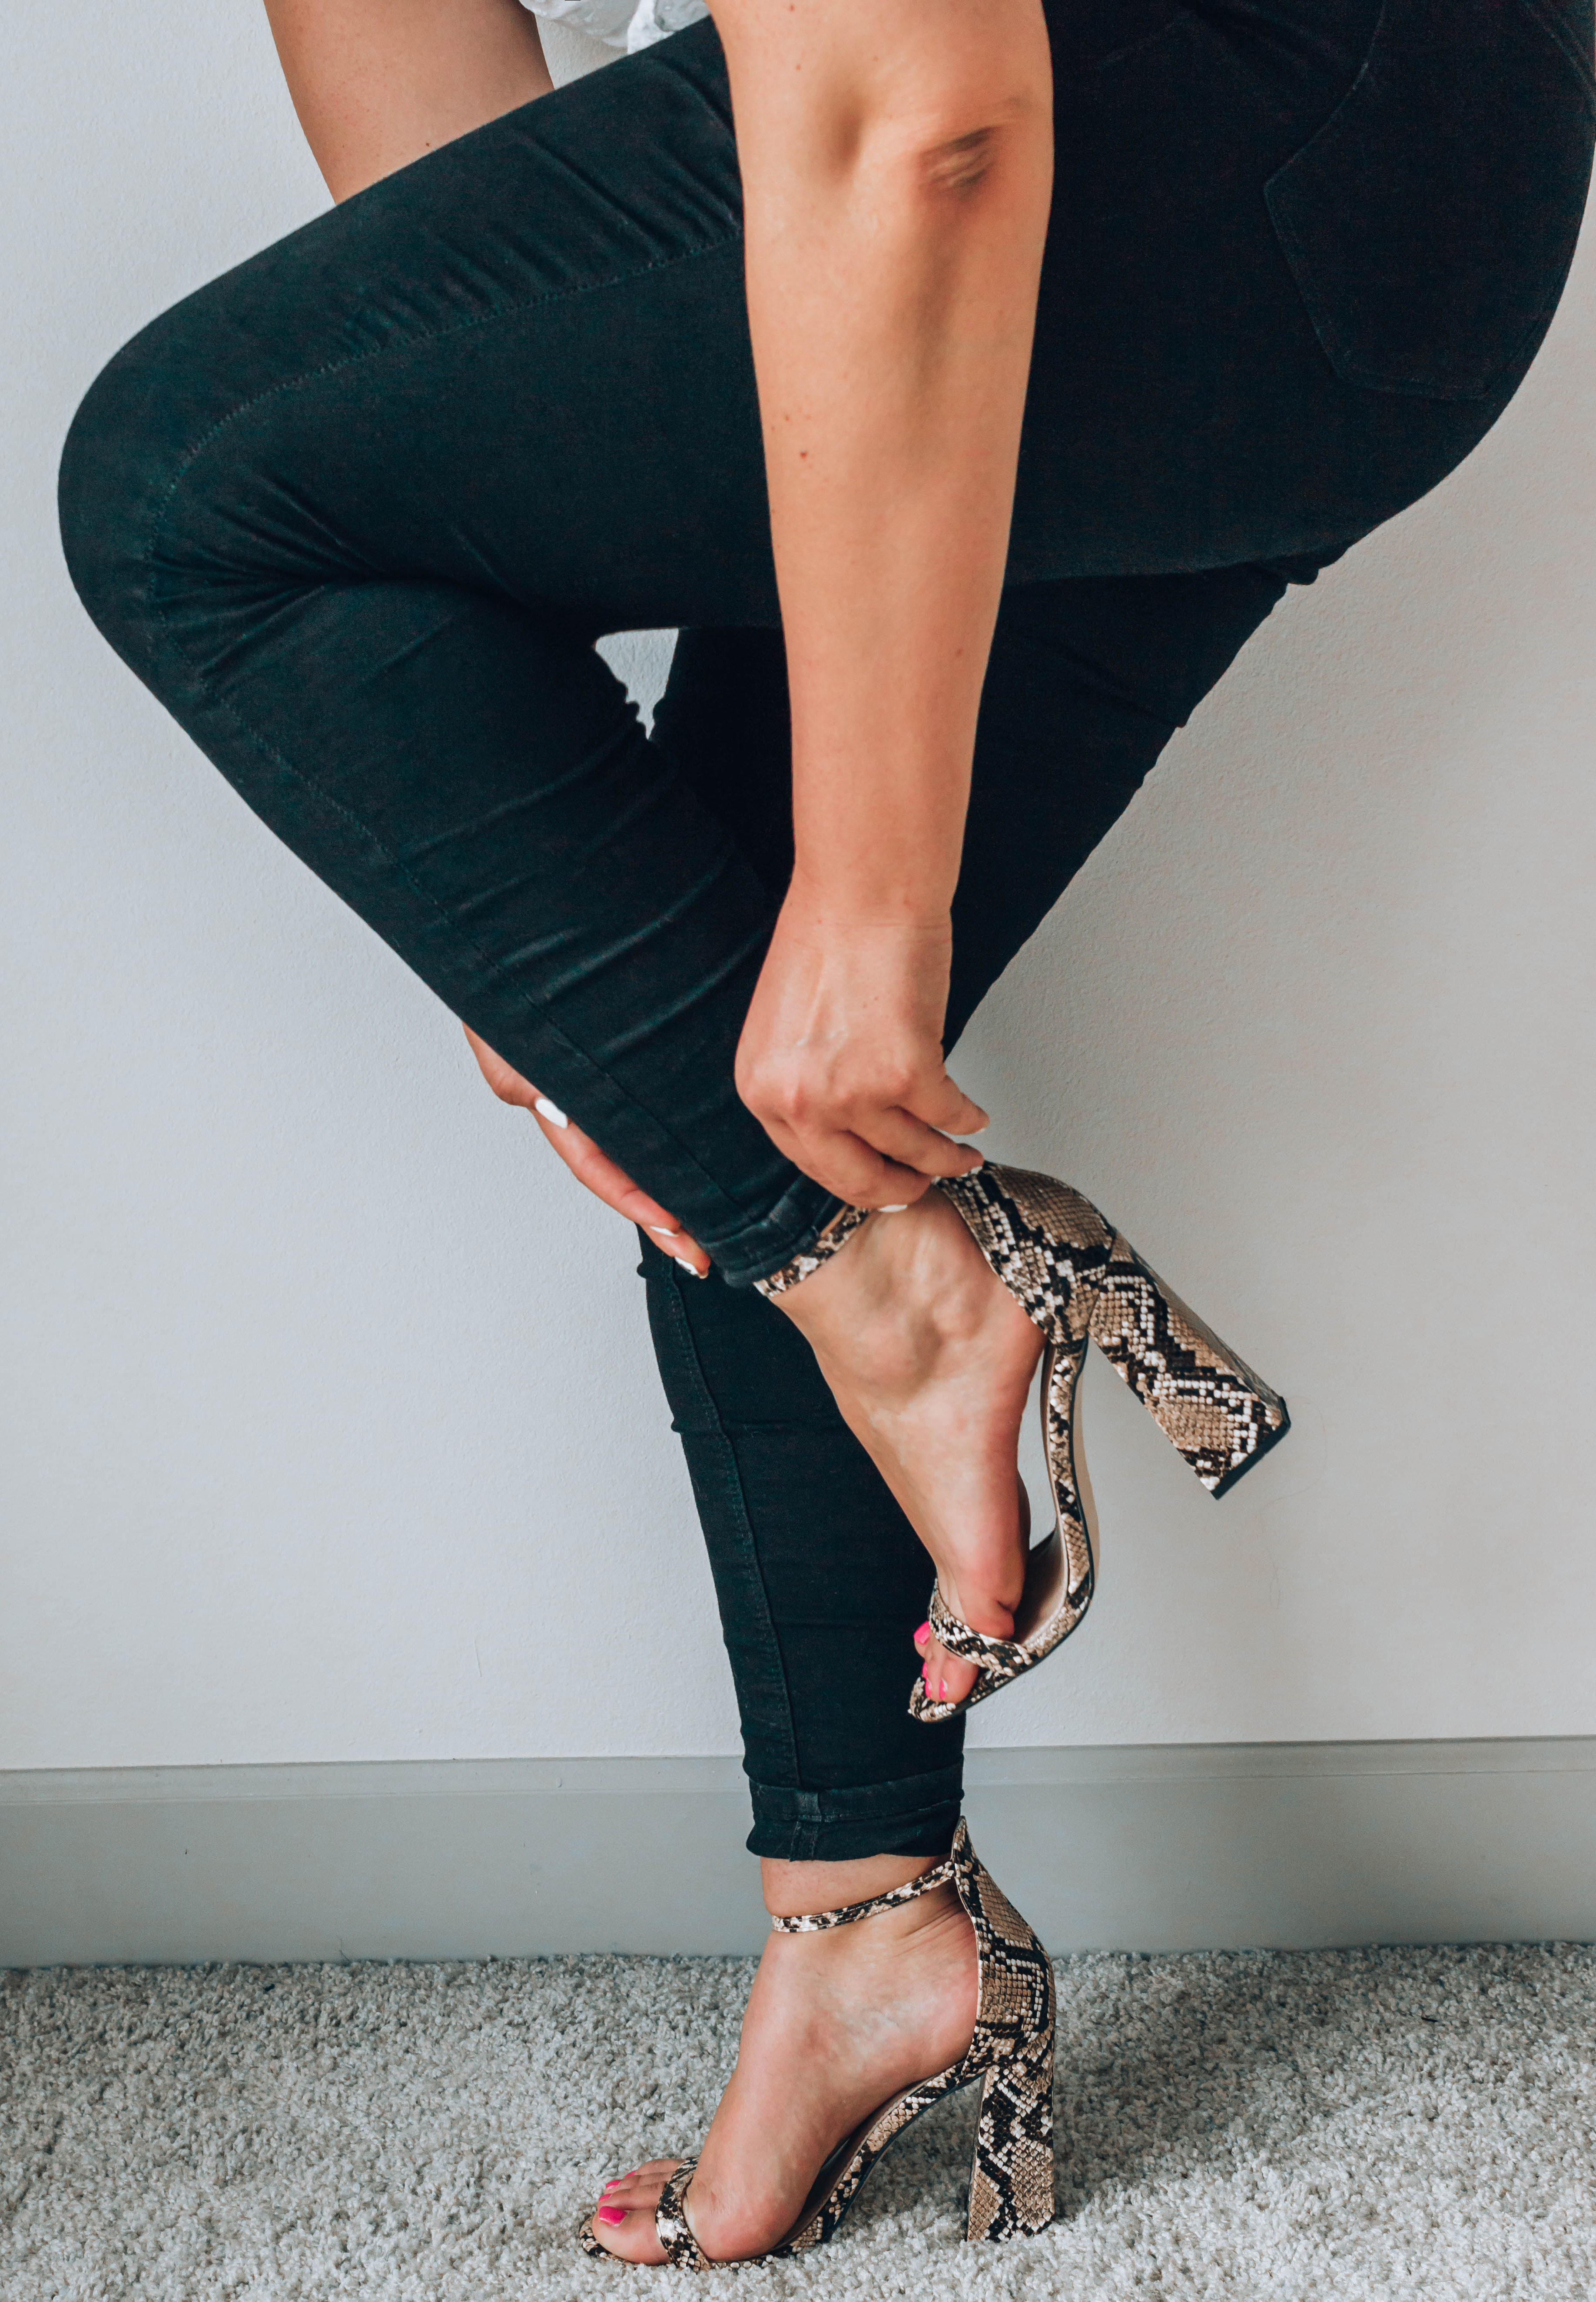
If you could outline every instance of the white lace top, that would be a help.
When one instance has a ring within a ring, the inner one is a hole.
[[[611,47],[634,53],[705,17],[709,12],[704,0],[523,0],[533,13],[545,19],[561,21]]]

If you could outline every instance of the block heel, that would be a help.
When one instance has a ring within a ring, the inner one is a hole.
[[[1054,2218],[1054,2191],[1052,2095],[1054,2068],[1051,2037],[1044,2053],[1031,2058],[1017,2055],[988,2071],[984,2083],[972,2168],[966,2235],[968,2239],[1000,2239],[1038,2233]]]
[[[1180,1299],[1116,1232],[1090,1316],[1089,1335],[1206,1489],[1217,1499],[1228,1492],[1290,1429],[1287,1405]]]

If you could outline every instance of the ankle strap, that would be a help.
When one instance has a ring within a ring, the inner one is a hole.
[[[931,1869],[880,1896],[827,1911],[793,1916],[771,1916],[772,1931],[787,1934],[822,1931],[860,1920],[903,1905],[953,1878],[957,1865],[956,1849]]]
[[[827,1262],[867,1219],[871,1211],[843,1204],[820,1236],[806,1249],[765,1278],[754,1281],[755,1290],[771,1299],[789,1290]]]

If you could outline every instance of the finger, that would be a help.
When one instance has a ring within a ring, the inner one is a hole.
[[[900,1207],[915,1203],[929,1187],[928,1176],[883,1155],[858,1136],[842,1130],[795,1130],[778,1122],[762,1121],[773,1142],[801,1171],[852,1206],[873,1208]]]
[[[466,1024],[462,1029],[483,1077],[492,1092],[502,1100],[523,1107],[531,1108],[537,1097],[537,1089]]]
[[[917,1083],[914,1089],[901,1098],[903,1107],[937,1130],[948,1134],[960,1135],[979,1132],[989,1124],[989,1115],[945,1071]]]
[[[673,1215],[648,1195],[558,1107],[466,1025],[461,1027],[487,1083],[502,1101],[531,1111],[546,1139],[581,1183],[606,1205],[658,1238],[663,1249],[696,1275],[703,1276],[710,1266],[708,1255],[689,1234],[678,1227]]]
[[[671,1214],[646,1193],[577,1126],[567,1119],[561,1123],[533,1104],[533,1116],[546,1139],[579,1182],[601,1202],[655,1236],[663,1250],[701,1277],[710,1269],[710,1257],[692,1236],[679,1226]]]
[[[669,1229],[662,1224],[643,1225],[650,1232],[658,1247],[680,1265],[700,1278],[706,1276],[711,1266],[711,1259],[704,1249],[685,1231]]]
[[[971,1147],[957,1143],[901,1106],[855,1118],[854,1130],[874,1150],[926,1176],[954,1176],[972,1172],[983,1164],[982,1155]]]

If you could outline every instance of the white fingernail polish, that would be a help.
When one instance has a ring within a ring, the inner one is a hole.
[[[532,1106],[534,1111],[541,1111],[551,1127],[568,1127],[571,1123],[557,1103],[550,1103],[546,1095],[540,1095]]]
[[[689,1259],[680,1256],[676,1256],[672,1258],[678,1266],[695,1277],[701,1276],[696,1267]]]
[[[909,1203],[901,1203],[879,1207],[877,1212],[884,1214],[889,1214],[907,1211]]]
[[[651,1225],[647,1227],[651,1232],[663,1239],[673,1239],[680,1237],[680,1232],[662,1225]]]

